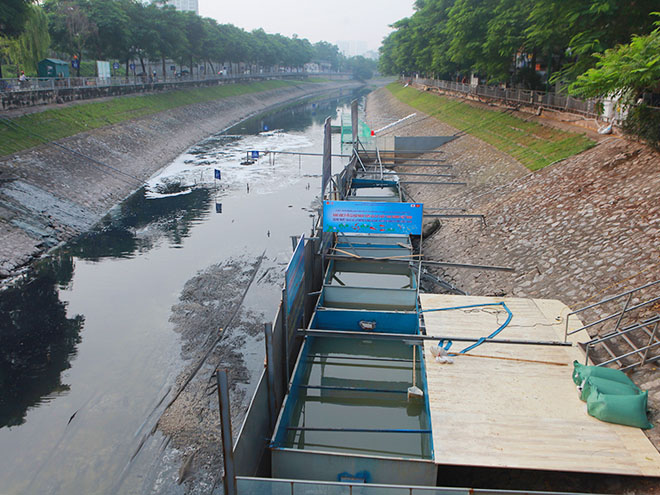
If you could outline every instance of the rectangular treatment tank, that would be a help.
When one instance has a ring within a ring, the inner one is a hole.
[[[374,324],[374,331],[388,333],[407,333],[414,334],[418,332],[419,324],[419,318],[417,312],[391,311],[378,311],[358,309],[351,310],[347,309],[325,308],[319,307],[315,312],[310,323],[309,329],[332,330],[364,331],[359,322],[369,322]]]
[[[289,394],[279,419],[272,445],[277,448],[414,459],[432,459],[433,452],[428,405],[426,398],[407,400],[407,390],[412,384],[413,362],[417,385],[426,390],[424,361],[418,351],[414,360],[412,347],[406,343],[376,340],[329,337],[308,337],[299,356]]]

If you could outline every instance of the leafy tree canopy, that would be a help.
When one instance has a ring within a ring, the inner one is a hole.
[[[618,44],[629,42],[633,35],[642,36],[650,33],[654,26],[648,14],[657,9],[657,0],[527,0],[416,0],[414,14],[393,24],[394,31],[384,40],[380,50],[380,69],[382,73],[395,74],[416,72],[425,75],[450,78],[476,73],[489,81],[509,82],[515,79],[522,80],[525,73],[541,64],[547,77],[553,81],[571,82],[587,70],[595,66],[599,58],[593,54],[613,48]]]
[[[633,36],[631,42],[607,50],[602,54],[594,54],[597,61],[596,66],[578,77],[576,81],[569,86],[569,91],[575,95],[585,97],[600,97],[619,93],[626,96],[631,102],[640,97],[642,93],[660,90],[660,21],[658,21],[655,28],[650,34],[643,36]],[[660,12],[654,14],[660,17]]]
[[[21,34],[30,14],[30,0],[2,0],[0,3],[0,36],[5,37],[15,37]]]

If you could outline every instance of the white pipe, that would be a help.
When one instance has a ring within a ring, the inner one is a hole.
[[[377,134],[396,125],[413,117],[416,116],[416,112],[405,117],[387,125],[379,129],[374,131],[374,134]]]

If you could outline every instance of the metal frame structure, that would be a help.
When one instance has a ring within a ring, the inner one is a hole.
[[[584,362],[588,363],[594,349],[600,345],[611,358],[596,364],[601,367],[615,362],[623,370],[631,369],[660,359],[660,354],[649,356],[649,351],[660,346],[660,334],[658,334],[658,326],[660,322],[660,314],[643,319],[637,310],[652,307],[660,300],[660,296],[651,294],[648,299],[640,302],[634,302],[635,299],[640,299],[642,291],[648,289],[653,290],[660,287],[660,279],[652,282],[604,299],[598,302],[581,308],[570,313],[566,316],[564,341],[569,336],[581,331],[590,329],[597,334],[594,338],[584,344],[586,348],[586,358]],[[621,309],[575,329],[569,331],[570,318],[589,310],[601,311],[606,309],[606,305],[611,305],[623,302]],[[615,340],[631,350],[619,352],[614,348]],[[639,361],[631,362],[623,360],[641,354]],[[625,326],[621,325],[627,317],[635,321]],[[614,322],[614,328],[606,331],[606,325],[610,322]]]
[[[485,340],[426,334],[423,315],[418,306],[422,266],[429,264],[459,268],[512,271],[506,267],[423,261],[421,252],[414,252],[412,237],[403,235],[323,233],[320,216],[312,234],[305,242],[306,271],[303,286],[302,319],[299,327],[287,318],[286,297],[271,324],[265,327],[267,363],[249,407],[231,456],[225,456],[225,462],[236,463],[225,472],[234,472],[238,494],[289,494],[334,493],[338,494],[479,495],[578,495],[574,493],[437,487],[438,473],[431,429],[425,355],[422,351],[412,371],[424,393],[423,404],[429,424],[419,415],[419,425],[388,419],[382,424],[350,421],[361,409],[347,409],[335,419],[333,411],[314,418],[317,423],[309,424],[294,418],[299,397],[311,392],[327,394],[342,404],[358,395],[384,394],[399,397],[409,392],[386,381],[378,370],[375,375],[350,373],[351,367],[369,369],[387,360],[404,367],[416,360],[397,347],[395,352],[386,352],[385,346],[421,346],[425,341],[446,340],[473,342]],[[350,199],[353,188],[393,187],[384,177],[382,158],[371,173],[364,165],[372,160],[357,151],[358,138],[348,165],[331,180],[325,199]],[[428,440],[430,449],[417,451],[375,448],[368,444],[322,446],[289,441],[288,432],[293,436],[307,432],[363,435],[393,435],[392,446],[398,439],[418,435],[422,444]],[[340,265],[361,265],[343,272],[410,274],[413,287],[400,289],[330,283],[334,267]],[[568,332],[568,318],[564,341],[486,338],[489,344],[525,346],[573,346],[566,337],[580,330]],[[326,367],[329,356],[348,368],[336,377],[329,373],[322,382],[317,374],[312,381],[310,363],[320,359]],[[414,305],[373,307],[363,304],[383,297],[388,298],[403,290],[411,292],[415,300]],[[329,307],[325,304],[329,289],[345,292],[347,306]],[[617,324],[631,311],[657,300],[631,306],[630,291],[616,297],[629,296]],[[383,345],[380,351],[353,350],[361,343]],[[348,338],[350,352],[331,342]],[[615,299],[611,298],[569,314],[573,315]],[[363,172],[377,174],[376,179],[358,179]],[[656,334],[659,318],[638,327],[654,324],[652,334]],[[632,333],[636,328],[622,327],[619,333]],[[588,326],[617,318],[618,313]],[[272,478],[257,477],[265,473],[272,473]],[[313,346],[324,341],[327,346]],[[395,187],[401,200],[398,183]],[[649,360],[647,351],[642,359]]]
[[[361,482],[347,480],[340,482],[313,481],[293,479],[280,479],[238,476],[237,481],[240,493],[249,493],[254,495],[269,494],[295,495],[302,493],[318,493],[338,495],[434,495],[581,495],[575,492],[556,492],[503,490],[448,487],[408,486],[385,484],[365,484]]]

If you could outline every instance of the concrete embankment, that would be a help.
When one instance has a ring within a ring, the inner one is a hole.
[[[306,97],[358,87],[359,83],[348,81],[308,83],[181,107],[157,114],[82,133],[0,159],[0,278],[10,277],[46,250],[90,228],[111,208],[141,186],[151,175],[199,140],[218,132],[251,115]]]
[[[514,273],[448,269],[437,272],[439,276],[473,295],[503,295],[558,299],[575,309],[660,278],[660,154],[641,144],[613,136],[602,137],[595,147],[532,173],[507,154],[470,135],[464,135],[425,157],[442,159],[453,166],[451,172],[467,183],[467,187],[451,186],[409,185],[407,189],[413,199],[433,208],[463,208],[468,213],[485,214],[485,225],[476,219],[442,219],[440,229],[424,242],[424,254],[432,260],[505,266],[513,267]],[[369,95],[367,102],[367,114],[372,127],[377,128],[417,111],[417,117],[407,124],[392,128],[391,135],[446,135],[456,133],[455,129],[404,104],[383,88]],[[656,423],[660,420],[660,379],[655,372],[639,372],[634,376],[639,386],[649,389],[650,420]],[[660,435],[657,428],[648,432],[656,446],[660,445]],[[420,168],[414,172],[438,174],[438,169]]]

